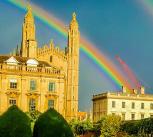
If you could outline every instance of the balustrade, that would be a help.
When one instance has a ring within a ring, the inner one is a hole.
[[[59,70],[54,69],[56,68],[50,68],[46,67],[48,68],[42,67],[36,67],[21,65],[12,65],[4,64],[0,64],[0,70],[1,72],[5,71],[12,72],[21,72],[25,73],[23,72],[32,73],[39,73],[44,74],[42,73],[49,74],[61,74],[61,71]]]

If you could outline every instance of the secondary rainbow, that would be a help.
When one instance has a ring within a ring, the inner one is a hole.
[[[108,74],[108,75],[119,87],[124,86],[130,89],[131,87],[130,83],[125,80],[124,76],[121,75],[121,74],[117,68],[113,63],[112,61],[108,59],[105,55],[100,52],[99,51],[93,44],[85,39],[86,38],[81,37],[81,45],[80,50],[90,58],[104,73]],[[67,37],[67,31],[63,22],[59,20],[49,13],[42,9],[36,5],[35,4],[31,4],[32,6],[34,15],[50,27],[54,29],[64,36],[65,37]],[[21,9],[26,9],[26,5],[28,5],[24,2],[19,0],[8,0],[6,1],[12,4]]]

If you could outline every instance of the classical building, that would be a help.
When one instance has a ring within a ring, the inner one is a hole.
[[[104,116],[111,114],[120,115],[123,121],[124,120],[136,120],[151,117],[153,117],[153,95],[145,94],[144,89],[142,86],[139,93],[137,93],[137,90],[133,90],[133,93],[135,94],[128,94],[130,93],[126,91],[126,88],[123,88],[123,91],[117,92],[107,92],[96,95],[93,95],[92,102],[93,100],[93,121],[95,122],[99,120]]]
[[[79,35],[78,23],[76,19],[76,15],[74,12],[70,24],[68,34],[68,42],[67,46],[65,50],[60,50],[59,48],[55,47],[53,42],[40,48],[38,46],[35,33],[35,26],[34,19],[31,6],[29,5],[27,9],[27,12],[24,18],[24,22],[22,28],[22,37],[21,48],[17,47],[16,52],[12,55],[0,55],[0,114],[7,110],[10,105],[14,104],[16,105],[25,112],[35,110],[42,112],[46,111],[49,108],[53,107],[59,112],[68,120],[77,117],[78,107],[78,90],[79,68]]]

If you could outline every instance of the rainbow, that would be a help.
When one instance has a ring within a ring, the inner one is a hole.
[[[115,65],[114,65],[112,61],[108,59],[105,55],[100,52],[99,51],[93,44],[85,39],[86,38],[81,37],[81,40],[80,51],[87,55],[88,57],[89,58],[100,68],[102,72],[107,74],[114,82],[120,89],[122,85],[123,86],[127,87],[129,90],[131,87],[130,83],[127,82],[124,77],[119,71]],[[49,13],[42,9],[36,5],[31,3],[33,9],[33,13],[35,17],[36,17],[46,24],[50,27],[54,29],[58,32],[65,37],[67,37],[67,31],[63,22],[59,20]],[[25,10],[27,5],[24,1],[18,0],[5,0],[8,2],[21,9],[23,9]]]

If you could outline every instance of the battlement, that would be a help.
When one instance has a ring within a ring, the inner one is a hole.
[[[54,54],[64,59],[65,60],[67,60],[67,56],[65,51],[64,50],[60,50],[60,48],[59,47],[55,47],[53,41],[51,41],[49,45],[50,46],[46,45],[42,46],[44,47],[38,48],[37,53],[37,57],[40,58],[38,57],[43,56],[47,54]]]

